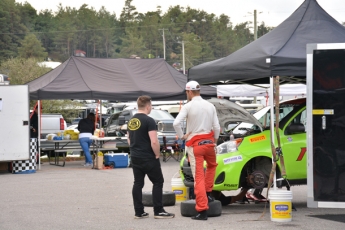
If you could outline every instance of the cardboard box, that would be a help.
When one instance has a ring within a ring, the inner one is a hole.
[[[129,162],[128,157],[128,153],[106,153],[108,154],[104,154],[104,165],[106,166],[110,166],[116,168],[124,168],[128,167]]]
[[[93,169],[103,169],[103,158],[104,160],[103,156],[100,156],[96,155],[94,161]]]

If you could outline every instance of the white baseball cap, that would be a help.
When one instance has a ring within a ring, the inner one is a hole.
[[[198,82],[194,81],[189,81],[186,85],[185,90],[200,90],[200,86]]]

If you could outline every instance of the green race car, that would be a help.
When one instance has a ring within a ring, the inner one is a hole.
[[[242,114],[244,118],[241,123],[232,130],[234,136],[234,140],[229,140],[219,144],[217,147],[217,161],[218,165],[216,171],[214,185],[214,191],[236,190],[240,188],[250,188],[261,189],[267,186],[268,180],[272,165],[272,155],[270,137],[270,107],[266,107],[254,114],[255,121],[248,123],[249,115],[242,111],[236,111],[230,101],[223,103],[222,99],[216,99],[212,102],[216,107],[221,127],[227,127],[235,121],[231,118],[235,115]],[[287,101],[281,102],[279,112],[279,129],[281,146],[284,159],[286,172],[289,185],[303,184],[307,184],[306,129],[306,98],[300,98]],[[180,164],[181,169],[180,174],[184,184],[188,187],[194,187],[194,181],[188,161],[188,157],[184,156]],[[277,168],[277,178],[281,178],[281,168],[280,161],[278,161]],[[286,180],[282,180],[276,185],[279,187],[286,185]],[[277,147],[277,140],[274,145]],[[220,139],[225,138],[222,135]]]

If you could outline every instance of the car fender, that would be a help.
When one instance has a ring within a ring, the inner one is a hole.
[[[214,188],[214,190],[220,191],[227,190],[236,190],[241,187],[240,181],[241,179],[241,175],[245,167],[249,162],[255,158],[260,157],[266,157],[272,159],[271,153],[265,152],[258,152],[254,155],[250,154],[244,154],[239,151],[225,154],[217,154],[217,161],[218,165],[216,169]],[[225,175],[225,180],[221,183],[217,183],[217,178],[218,180],[222,173],[226,174]],[[278,162],[277,166],[277,170],[280,170],[280,165]]]

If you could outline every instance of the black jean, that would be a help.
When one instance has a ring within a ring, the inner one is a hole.
[[[134,183],[132,192],[135,214],[141,215],[144,211],[144,207],[142,201],[142,190],[144,183],[145,175],[147,175],[150,180],[153,184],[152,193],[153,205],[154,213],[157,213],[163,210],[162,195],[163,191],[163,186],[164,180],[159,159],[146,159],[136,158],[132,157],[131,160],[134,178]]]

